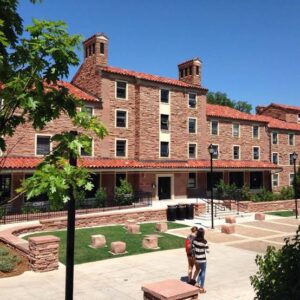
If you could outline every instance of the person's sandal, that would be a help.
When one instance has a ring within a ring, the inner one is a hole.
[[[199,293],[206,293],[206,290],[205,289],[200,287],[199,289]]]

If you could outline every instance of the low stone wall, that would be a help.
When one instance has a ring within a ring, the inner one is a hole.
[[[59,243],[60,239],[58,237],[47,235],[49,236],[45,236],[33,237],[29,238],[29,254],[28,256],[29,260],[29,264],[32,270],[36,272],[46,272],[58,269],[59,256]]]
[[[241,201],[239,206],[239,210],[242,212],[259,212],[274,211],[291,210],[295,209],[295,201],[293,200],[279,200],[277,201],[256,202],[248,201]],[[236,210],[237,206],[235,201],[225,200],[224,203],[225,206],[234,210]],[[300,199],[298,199],[300,205]]]

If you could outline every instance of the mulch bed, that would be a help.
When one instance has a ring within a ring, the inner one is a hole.
[[[2,248],[6,248],[9,252],[9,254],[14,255],[16,255],[22,259],[22,261],[18,264],[16,266],[12,272],[4,272],[0,271],[0,278],[10,277],[19,275],[25,272],[30,270],[28,263],[28,259],[25,257],[21,255],[15,250],[9,247],[5,244],[1,242],[0,243],[0,247]]]

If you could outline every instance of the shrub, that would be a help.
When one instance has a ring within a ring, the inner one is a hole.
[[[250,277],[251,283],[257,293],[255,299],[260,300],[287,299],[293,300],[300,299],[300,250],[300,225],[294,237],[285,239],[285,244],[281,249],[277,250],[273,247],[268,247],[265,255],[263,256],[257,255],[255,261],[259,268],[259,270],[255,275]]]
[[[98,207],[105,207],[106,201],[107,200],[107,196],[106,189],[102,187],[100,187],[96,192],[95,197],[97,204]]]
[[[244,185],[239,191],[240,195],[240,200],[251,200],[251,197],[252,195],[250,191],[250,188]]]
[[[2,259],[0,262],[0,271],[5,272],[10,272],[14,269],[15,265],[15,264],[8,259]]]
[[[8,250],[4,248],[0,248],[0,256],[5,256],[9,254],[9,251]]]
[[[132,204],[132,196],[133,190],[131,184],[129,183],[125,180],[121,180],[120,185],[120,186],[116,188],[115,193],[117,204],[122,205],[127,205]]]
[[[294,194],[293,187],[283,187],[280,191],[280,195],[279,193],[278,197],[280,200],[284,200],[293,199],[294,198]]]
[[[273,192],[269,191],[265,190],[267,189],[263,189],[256,194],[252,194],[251,199],[254,202],[271,201],[277,200],[277,197]]]
[[[216,185],[217,191],[216,197],[219,199],[229,200],[236,199],[238,190],[235,184],[230,185],[226,184],[225,184],[224,180],[220,180],[220,182]]]
[[[74,190],[73,194],[74,194],[75,203],[75,207],[78,208],[79,208],[84,204],[85,198],[85,191],[83,190]]]

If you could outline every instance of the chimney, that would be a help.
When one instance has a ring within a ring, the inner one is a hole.
[[[84,55],[84,62],[90,61],[92,60],[94,64],[101,66],[107,66],[108,60],[108,37],[103,33],[97,33],[84,41],[83,43]]]
[[[200,59],[199,58],[195,58],[188,61],[186,61],[178,65],[179,76],[179,80],[183,81],[184,82],[195,85],[200,85],[201,87],[201,67],[202,63]]]

